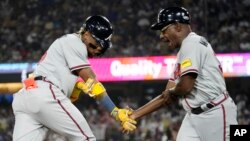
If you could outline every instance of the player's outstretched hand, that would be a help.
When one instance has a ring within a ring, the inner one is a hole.
[[[122,132],[127,134],[134,131],[137,127],[135,126],[136,122],[135,123],[133,119],[132,121],[129,121],[121,122],[122,130]]]
[[[128,108],[122,109],[120,109],[116,107],[111,113],[112,116],[115,117],[116,120],[121,122],[121,127],[122,125],[123,132],[128,132],[126,133],[134,131],[136,128],[136,126],[137,122],[129,117],[132,113],[132,110]]]

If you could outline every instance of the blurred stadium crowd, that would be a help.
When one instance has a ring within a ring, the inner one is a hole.
[[[65,0],[27,0],[23,1],[7,0],[1,0],[0,11],[0,43],[0,62],[37,61],[44,52],[56,38],[66,33],[76,32],[80,27],[84,19],[90,15],[99,14],[107,16],[112,23],[114,28],[113,43],[113,48],[104,57],[138,56],[161,55],[171,54],[166,48],[161,48],[162,44],[159,41],[159,34],[149,29],[152,22],[156,20],[156,16],[160,8],[176,5],[181,5],[187,8],[190,12],[192,20],[192,26],[194,31],[202,35],[206,36],[213,46],[217,53],[223,52],[246,52],[250,51],[250,15],[248,11],[250,4],[249,0],[215,0],[211,1],[207,0],[143,0],[138,1],[134,0],[121,0],[117,1],[113,0],[106,1],[102,0],[95,1],[91,0],[81,0],[77,1]]]
[[[163,108],[158,111],[146,116],[138,121],[138,128],[135,133],[131,134],[124,134],[121,132],[119,123],[113,119],[107,111],[102,107],[97,105],[94,100],[86,95],[82,95],[79,99],[75,104],[79,109],[82,113],[90,125],[91,128],[98,140],[96,141],[170,141],[168,140],[175,141],[178,130],[180,126],[185,113],[180,103],[176,105],[168,106]],[[138,91],[133,89],[141,85],[138,83],[144,83],[135,81],[130,84],[123,87],[118,91],[114,91],[107,89],[115,103],[121,107],[129,106],[133,109],[137,109],[138,107],[143,105],[150,100],[160,93],[163,88],[165,83],[158,83],[149,87],[146,85],[141,88],[143,92],[136,92]],[[250,100],[248,83],[249,79],[245,78],[229,78],[226,79],[228,90],[232,98],[234,99],[238,109],[237,114],[239,124],[244,125],[250,125]],[[0,95],[0,141],[11,141],[14,122],[14,117],[12,112],[11,103],[11,95]],[[46,141],[68,141],[64,137],[50,131],[47,135]],[[117,87],[117,85],[113,83],[109,84],[105,83],[108,87]]]
[[[113,47],[103,57],[153,56],[151,55],[169,55],[173,53],[166,49],[159,41],[159,34],[149,29],[151,23],[156,20],[157,13],[160,9],[173,4],[177,0],[122,0],[118,1],[112,0],[107,1],[103,0],[80,0],[76,1],[66,0],[27,0],[23,1],[7,0],[1,0],[0,5],[0,63],[29,61],[30,62],[38,61],[40,57],[54,40],[63,34],[77,31],[80,27],[84,19],[93,14],[101,14],[107,16],[114,26]],[[248,11],[250,4],[250,0],[180,0],[177,5],[182,5],[187,8],[190,12],[192,20],[192,26],[194,31],[208,38],[214,48],[216,53],[239,52],[250,52],[250,15]],[[90,124],[93,131],[99,141],[165,141],[170,140],[174,141],[181,121],[185,113],[181,106],[167,107],[144,118],[139,123],[138,129],[133,135],[124,135],[119,129],[119,125],[111,118],[107,112],[90,100],[86,100],[83,102],[78,102],[77,105]],[[238,107],[238,120],[240,124],[250,124],[250,112],[249,95],[247,95],[250,90],[247,85],[247,79],[237,79],[237,81],[233,80],[227,80],[229,90]],[[0,95],[0,141],[8,141],[12,140],[12,134],[14,119],[11,107],[11,101],[4,95]],[[144,98],[144,102],[137,102],[141,99],[128,93],[128,95],[119,100],[121,108],[128,105],[135,109],[145,103],[147,95],[137,94]],[[46,141],[67,141],[62,136],[50,132],[47,137]],[[124,87],[124,91],[128,90]]]

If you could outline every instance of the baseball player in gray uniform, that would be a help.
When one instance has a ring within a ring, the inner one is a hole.
[[[131,118],[137,119],[156,110],[165,105],[171,104],[176,102],[180,99],[184,108],[187,112],[177,135],[177,141],[229,141],[229,124],[237,124],[236,106],[230,97],[227,91],[220,63],[216,57],[214,52],[211,46],[204,37],[198,35],[191,31],[190,22],[190,16],[187,10],[181,7],[169,7],[160,11],[158,15],[158,21],[150,27],[152,28],[150,29],[162,31],[160,37],[162,41],[166,42],[169,48],[178,48],[177,60],[174,71],[163,93],[140,108],[132,113]]]
[[[127,116],[132,112],[128,109],[118,109],[107,94],[103,85],[96,78],[95,74],[92,70],[89,62],[87,58],[102,55],[107,49],[111,47],[111,37],[113,32],[113,28],[107,18],[99,15],[97,15],[88,17],[78,33],[68,34],[61,37],[55,40],[43,56],[34,72],[34,76],[23,81],[24,87],[14,95],[14,100],[12,105],[15,117],[15,123],[13,135],[13,141],[43,141],[46,135],[46,132],[50,129],[66,137],[71,141],[95,141],[96,139],[82,114],[71,102],[77,100],[80,93],[82,91],[95,99],[107,109],[116,120],[120,121],[123,128],[131,131],[135,129],[136,122]],[[77,81],[80,76],[81,81]]]

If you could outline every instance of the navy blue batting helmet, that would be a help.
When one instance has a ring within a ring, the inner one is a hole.
[[[83,27],[85,30],[90,32],[92,36],[101,46],[104,50],[104,51],[108,48],[112,47],[111,38],[113,33],[113,29],[111,24],[109,20],[105,17],[100,15],[96,15],[88,17],[83,25]]]
[[[185,8],[181,7],[168,7],[170,8],[163,9],[158,13],[158,17],[157,22],[152,25],[151,24],[151,29],[154,30],[160,30],[164,27],[172,23],[177,22],[186,24],[190,24],[190,17],[189,13]]]

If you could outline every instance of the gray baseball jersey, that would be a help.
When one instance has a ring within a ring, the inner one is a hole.
[[[77,78],[77,76],[72,74],[72,71],[76,70],[81,68],[90,67],[89,61],[87,59],[87,52],[85,44],[83,44],[77,34],[67,34],[56,40],[54,42],[50,47],[46,53],[44,55],[38,64],[38,65],[34,73],[36,77],[37,76],[43,76],[61,89],[67,97],[69,97],[72,91]]]
[[[181,126],[177,137],[177,141],[201,141],[205,140],[210,141],[229,141],[229,124],[237,124],[236,115],[236,106],[226,91],[226,87],[223,75],[221,68],[220,63],[216,57],[214,52],[210,44],[203,37],[199,36],[192,31],[183,41],[180,49],[177,55],[177,60],[176,64],[175,69],[170,80],[175,81],[177,84],[180,78],[180,77],[188,73],[194,73],[198,74],[195,82],[194,87],[190,94],[182,98],[182,104],[187,113],[183,121]],[[198,107],[202,108],[203,112],[198,113],[194,114],[191,110]],[[206,104],[211,103],[215,106],[210,109]]]
[[[185,109],[188,110],[192,107],[197,107],[205,103],[207,103],[211,100],[226,92],[226,87],[224,79],[221,68],[220,63],[216,57],[211,45],[207,42],[205,38],[199,36],[192,31],[183,41],[180,49],[177,55],[177,62],[174,71],[172,75],[171,80],[178,82],[181,76],[191,72],[198,74],[194,87],[190,95],[184,98],[182,102]]]
[[[73,75],[72,71],[82,68],[91,67],[87,59],[87,51],[85,45],[77,34],[68,34],[56,40],[52,44],[40,61],[34,73],[37,76],[41,76],[45,77],[45,80],[35,80],[37,87],[30,89],[23,88],[14,95],[14,99],[12,105],[15,116],[15,124],[13,134],[13,141],[43,141],[46,135],[48,128],[58,133],[67,137],[71,141],[97,141],[91,130],[87,122],[80,111],[77,108],[70,100],[69,98],[78,76]]]

